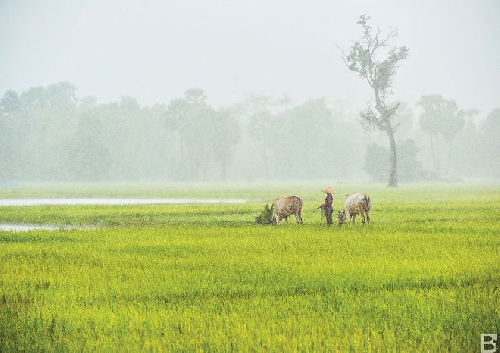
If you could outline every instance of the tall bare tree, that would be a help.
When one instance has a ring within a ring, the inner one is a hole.
[[[362,15],[357,23],[364,29],[361,37],[354,41],[348,54],[341,50],[341,56],[349,70],[356,72],[368,83],[373,92],[375,103],[369,102],[366,109],[359,114],[360,124],[367,130],[379,130],[384,132],[388,135],[390,150],[390,171],[388,187],[398,187],[397,166],[397,153],[394,135],[397,127],[393,119],[399,104],[389,104],[388,98],[392,93],[391,89],[395,73],[400,61],[407,58],[409,50],[406,46],[398,47],[389,46],[389,41],[397,36],[397,29],[391,29],[384,37],[378,28],[375,32],[369,24],[371,18],[366,15]],[[382,61],[379,56],[386,56]]]

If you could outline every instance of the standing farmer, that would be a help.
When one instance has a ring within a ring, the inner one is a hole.
[[[324,190],[322,190],[323,192],[327,194],[327,195],[323,204],[317,207],[317,210],[321,208],[324,212],[326,217],[327,225],[330,226],[332,225],[332,215],[334,210],[333,209],[333,198],[332,193],[336,193],[330,188],[332,187],[329,187]]]

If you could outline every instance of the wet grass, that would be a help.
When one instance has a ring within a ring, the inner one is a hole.
[[[317,207],[324,196],[312,188],[304,193],[304,225],[263,226],[252,223],[263,207],[262,202],[232,205],[54,206],[0,208],[0,222],[87,225],[100,226],[92,229],[0,233],[0,351],[25,350],[29,351],[120,350],[218,351],[476,351],[481,333],[500,332],[500,187],[480,185],[435,187],[410,186],[395,190],[369,185],[364,188],[373,199],[372,224],[368,227],[326,227]],[[337,195],[335,209],[343,204]]]

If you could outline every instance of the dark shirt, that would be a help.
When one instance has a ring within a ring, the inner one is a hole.
[[[326,199],[325,197],[324,207],[326,208],[328,208],[326,207],[331,208],[333,203],[333,197],[331,193],[328,193]]]

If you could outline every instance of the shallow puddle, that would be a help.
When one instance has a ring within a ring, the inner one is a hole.
[[[212,198],[208,199],[182,198],[41,198],[37,199],[0,199],[0,206],[29,206],[52,205],[123,205],[146,204],[206,204],[229,203],[233,204],[238,203],[244,203],[249,200],[243,199],[216,199]]]
[[[36,230],[55,230],[64,229],[60,227],[59,227],[44,225],[40,225],[18,224],[0,224],[0,231],[7,231],[22,232]]]

